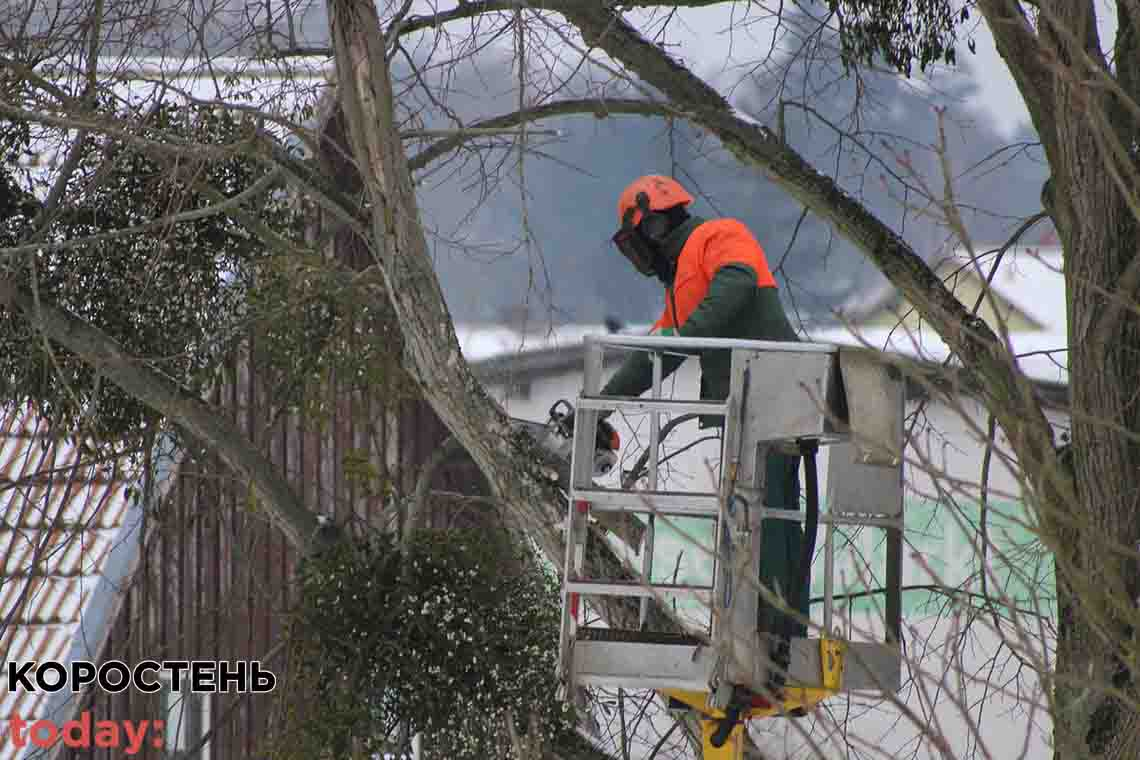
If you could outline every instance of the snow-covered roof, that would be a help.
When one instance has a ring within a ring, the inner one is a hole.
[[[4,560],[0,567],[0,649],[4,661],[66,660],[91,605],[113,549],[129,526],[130,502],[126,491],[132,480],[111,462],[103,466],[90,462],[70,442],[52,436],[43,420],[26,407],[0,411],[0,547]],[[29,720],[44,717],[46,695],[17,692],[0,695],[0,718],[16,716]],[[20,753],[9,743],[0,743],[0,759],[7,760]]]
[[[537,323],[532,329],[521,331],[505,325],[489,323],[456,324],[457,337],[466,361],[474,363],[507,357],[511,355],[576,346],[581,345],[585,336],[605,334],[609,332],[606,326],[599,324],[572,324],[553,327]],[[647,324],[642,331],[648,330]]]
[[[1050,245],[1011,248],[1005,253],[991,283],[994,293],[1022,312],[1039,325],[1039,329],[1010,329],[1009,343],[1023,371],[1036,381],[1067,384],[1067,317],[1061,247]],[[895,352],[905,356],[939,362],[944,361],[950,350],[932,328],[925,326],[917,329],[900,326],[869,326],[847,325],[813,330],[809,334],[813,340],[847,345],[856,344]],[[969,277],[980,283],[978,269],[988,278],[993,258],[984,258],[977,270],[963,251],[958,251],[938,268],[943,272],[958,271],[957,283]],[[885,308],[886,304],[880,301],[876,308]]]
[[[865,346],[924,361],[942,363],[949,355],[949,349],[933,329],[925,327],[919,332],[899,328],[881,327],[862,328],[834,327],[812,331],[809,338],[815,342]],[[1068,379],[1066,336],[1042,331],[1027,331],[1010,334],[1010,343],[1022,371],[1032,380],[1056,384],[1066,384]]]
[[[997,297],[1007,302],[1049,331],[1064,333],[1063,323],[1065,311],[1062,252],[1058,245],[1013,246],[1005,252],[990,286]],[[980,255],[977,264],[972,263],[967,253],[961,249],[930,263],[952,291],[958,293],[968,284],[978,285],[988,277],[996,254]],[[901,295],[889,282],[883,282],[868,293],[855,293],[836,310],[852,322],[861,322],[887,309],[900,314],[906,311]]]
[[[141,490],[137,475],[122,460],[93,457],[82,452],[72,441],[53,434],[46,422],[30,405],[0,409],[0,564],[0,660],[7,662],[96,660],[132,574],[140,544],[145,506],[131,490]],[[0,695],[0,721],[15,716],[30,721],[42,718],[67,719],[76,699],[70,691],[27,693],[19,690]],[[161,497],[170,485],[177,457],[169,440],[161,435],[154,452],[154,497]],[[0,760],[16,760],[23,752],[10,742],[0,742]]]
[[[1067,384],[1067,324],[1060,248],[1054,246],[1010,248],[1004,256],[992,284],[997,293],[1040,325],[1040,329],[1010,331],[1009,341],[1023,371],[1033,380],[1055,384]],[[580,346],[585,335],[608,333],[603,325],[568,325],[547,329],[537,329],[525,335],[506,326],[494,324],[465,324],[456,327],[461,347],[467,360],[477,364],[503,361],[512,356],[521,357],[535,352]],[[924,325],[918,328],[846,325],[809,328],[806,337],[812,341],[848,345],[860,345],[893,352],[911,358],[941,363],[949,354],[949,349],[933,329]],[[643,333],[649,328],[645,325],[626,328],[631,333]],[[988,259],[981,266],[988,276]],[[967,272],[973,267],[962,257]]]
[[[992,283],[995,292],[1044,327],[1043,331],[1066,336],[1066,308],[1062,253],[1059,246],[1036,246],[1010,249],[1003,258]],[[983,264],[982,271],[988,272],[987,266]]]

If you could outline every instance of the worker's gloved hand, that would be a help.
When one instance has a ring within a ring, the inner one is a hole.
[[[560,400],[553,405],[549,412],[550,421],[555,425],[559,433],[568,438],[572,437],[575,419],[575,410],[569,403],[564,400]]]
[[[620,437],[615,428],[604,419],[599,419],[596,428],[595,448],[601,450],[610,450],[617,451],[620,447]],[[571,411],[557,419],[556,422],[567,437],[572,436],[576,417],[575,412]]]
[[[620,437],[615,428],[603,418],[597,421],[595,444],[595,472],[601,474],[608,472],[616,462],[616,453],[620,448]],[[576,411],[567,402],[559,402],[551,408],[550,417],[561,433],[567,437],[572,437],[576,418]]]
[[[599,419],[597,423],[596,434],[596,448],[618,451],[621,445],[620,436],[614,427],[604,419]]]

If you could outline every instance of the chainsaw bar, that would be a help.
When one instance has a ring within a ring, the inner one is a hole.
[[[569,488],[571,460],[572,440],[565,437],[551,423],[540,423],[517,418],[511,418],[512,428],[527,432],[537,443],[544,467],[550,474],[552,480],[556,480],[562,488]]]
[[[529,434],[536,442],[552,480],[556,480],[562,488],[569,489],[573,441],[572,421],[574,409],[566,400],[560,400],[551,407],[549,420],[544,424],[517,418],[511,418],[512,426]],[[610,472],[617,462],[617,452],[620,447],[620,438],[608,423],[600,422],[592,469],[592,477],[598,477]]]

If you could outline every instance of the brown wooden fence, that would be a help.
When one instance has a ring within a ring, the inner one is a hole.
[[[234,478],[215,457],[184,459],[172,489],[148,518],[140,562],[101,657],[135,663],[143,659],[260,660],[273,671],[283,666],[284,613],[290,608],[296,554],[251,497],[248,487]],[[400,401],[387,405],[381,395],[367,400],[356,394],[330,391],[330,414],[316,423],[291,414],[271,423],[267,405],[258,401],[265,385],[235,364],[233,381],[213,399],[264,450],[310,507],[341,522],[353,518],[378,527],[387,518],[385,498],[377,484],[391,478],[404,493],[410,491],[419,465],[446,439],[446,431],[423,401]],[[273,704],[273,695],[214,694],[209,704],[210,760],[256,757],[261,749]],[[116,695],[93,690],[82,706],[94,720],[152,720],[166,715],[165,697],[128,690]],[[479,475],[470,463],[442,467],[433,485],[444,490],[477,494]],[[67,757],[119,758],[121,750],[68,750]],[[148,745],[138,758],[164,757],[163,751]],[[187,739],[198,732],[198,726],[188,726]]]

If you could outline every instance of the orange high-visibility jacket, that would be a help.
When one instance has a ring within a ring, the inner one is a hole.
[[[664,309],[654,325],[654,334],[784,341],[799,340],[784,313],[764,251],[744,224],[734,219],[704,220],[694,216],[684,223],[666,242],[676,253],[676,271],[672,287],[666,288]],[[603,395],[638,396],[651,385],[651,367],[646,352],[633,352],[603,390]],[[731,359],[730,352],[722,350],[701,351],[701,398],[722,401],[727,396]],[[663,360],[663,375],[668,376],[684,359],[669,353]],[[704,425],[713,421],[701,419]]]
[[[720,268],[730,264],[742,264],[752,269],[756,275],[756,288],[775,288],[776,284],[762,248],[745,225],[734,219],[724,218],[704,222],[695,228],[686,241],[677,259],[677,268],[671,294],[667,291],[665,308],[654,326],[654,331],[667,333],[682,327],[707,295],[711,282]]]

